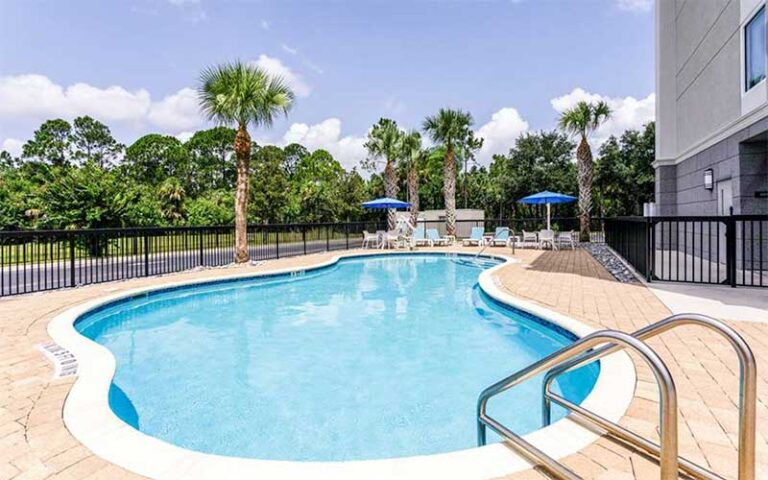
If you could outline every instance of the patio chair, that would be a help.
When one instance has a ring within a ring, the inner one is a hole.
[[[539,240],[537,234],[534,232],[527,232],[524,230],[522,230],[522,236],[521,247],[535,247],[539,246]]]
[[[363,229],[363,239],[362,248],[371,248],[371,246],[376,249],[379,245],[379,235],[376,233],[370,233]]]
[[[434,228],[431,228],[426,230],[427,238],[432,241],[433,246],[449,246],[453,244],[454,238],[453,236],[445,236],[441,237],[438,232],[438,230]]]
[[[575,238],[575,234],[574,230],[567,232],[561,232],[557,234],[556,239],[558,247],[569,246],[572,250],[575,249],[576,243]]]
[[[380,245],[380,249],[391,248],[399,248],[402,243],[401,238],[402,238],[398,231],[394,230],[395,231],[390,231],[384,232],[382,241]]]
[[[494,237],[491,241],[491,246],[510,246],[511,241],[514,240],[510,236],[510,231],[508,227],[497,227],[495,231]]]
[[[544,249],[548,244],[553,250],[557,250],[557,244],[555,240],[555,235],[553,230],[541,230],[539,233],[539,248]]]
[[[424,245],[430,246],[430,247],[434,246],[434,240],[428,238],[426,234],[425,228],[423,225],[416,228],[413,235],[412,240],[415,246]]]
[[[484,227],[472,227],[470,237],[463,239],[462,243],[465,246],[470,246],[474,245],[481,246],[484,241]]]

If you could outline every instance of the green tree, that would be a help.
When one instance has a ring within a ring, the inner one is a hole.
[[[181,142],[176,137],[156,134],[149,134],[140,138],[126,149],[122,168],[126,169],[131,177],[137,182],[155,186],[159,185],[169,177],[186,178],[189,161],[189,153]]]
[[[189,225],[196,226],[209,226],[230,225],[234,220],[234,197],[231,190],[215,190],[206,193],[190,201],[187,208],[187,221]]]
[[[190,157],[188,173],[189,194],[196,195],[209,190],[233,188],[235,184],[235,164],[233,152],[234,139],[236,134],[235,130],[224,126],[220,126],[209,129],[195,132],[185,145]]]
[[[303,222],[334,222],[339,220],[345,207],[338,192],[346,172],[338,161],[334,159],[330,153],[325,150],[320,149],[301,159],[297,166],[293,181],[294,194],[292,198],[295,203],[292,209]]]
[[[285,170],[285,152],[281,148],[274,146],[265,146],[255,148],[252,158],[252,168],[249,209],[249,219],[257,223],[274,223],[285,222],[287,215],[287,210],[289,202],[290,183]]]
[[[590,242],[590,219],[592,203],[593,165],[592,151],[589,142],[589,136],[606,121],[610,118],[611,110],[606,102],[589,103],[582,101],[575,106],[561,113],[559,121],[559,127],[568,134],[579,137],[579,143],[577,151],[579,194],[580,242]]]
[[[125,147],[116,141],[113,137],[109,128],[102,123],[88,116],[76,117],[73,123],[73,127],[70,141],[73,148],[73,158],[82,162],[91,161],[102,167],[106,167],[122,152]]]
[[[280,113],[286,114],[293,103],[294,94],[279,77],[273,77],[261,68],[238,62],[208,68],[202,72],[199,90],[199,100],[202,108],[209,119],[224,125],[234,125],[237,130],[233,144],[236,157],[235,230],[235,262],[240,263],[247,262],[249,258],[247,239],[247,215],[249,195],[249,164],[251,156],[251,138],[248,132],[248,126],[270,126],[276,116]]]
[[[413,225],[417,224],[420,206],[419,191],[419,170],[426,153],[422,148],[421,136],[416,130],[403,135],[400,145],[402,152],[397,156],[403,160],[407,178],[408,201],[411,205],[410,209],[411,215],[411,221]]]
[[[186,193],[180,181],[174,177],[170,177],[163,182],[158,190],[158,195],[161,205],[161,214],[165,221],[170,224],[177,224],[182,223],[186,216],[185,205]]]
[[[623,133],[619,139],[612,136],[601,146],[595,165],[594,184],[602,216],[642,215],[643,203],[653,201],[654,195],[655,173],[653,166],[655,158],[655,123],[649,122],[641,131],[629,130]]]
[[[69,164],[71,153],[71,136],[72,128],[68,121],[61,119],[55,119],[44,122],[39,129],[34,132],[33,138],[25,143],[22,148],[22,157],[26,159],[35,159],[56,166],[65,166]]]
[[[577,189],[576,168],[572,161],[572,155],[575,145],[567,136],[557,131],[522,133],[517,139],[514,147],[505,155],[495,155],[489,169],[489,180],[486,188],[488,204],[495,211],[487,213],[500,217],[532,216],[537,213],[528,211],[520,215],[519,208],[537,208],[519,204],[518,199],[541,190],[548,190],[568,194],[575,194]]]
[[[444,204],[446,212],[446,229],[448,235],[456,235],[456,206],[455,202],[456,188],[457,155],[468,155],[482,147],[482,139],[476,138],[471,128],[473,124],[473,119],[470,113],[459,110],[445,109],[440,109],[436,115],[427,117],[424,121],[423,128],[435,143],[444,147],[443,172],[443,184]]]
[[[283,149],[285,156],[284,169],[289,179],[295,174],[296,168],[301,159],[309,155],[311,153],[303,146],[297,143],[293,143],[288,145]]]
[[[364,164],[370,171],[376,171],[376,161],[383,159],[385,163],[383,174],[385,196],[389,198],[397,198],[398,190],[397,174],[395,166],[399,157],[402,153],[401,143],[403,136],[395,121],[382,117],[373,127],[368,134],[367,140],[364,146],[367,150],[369,155]],[[396,222],[396,209],[389,209],[387,213],[388,230],[394,230]]]

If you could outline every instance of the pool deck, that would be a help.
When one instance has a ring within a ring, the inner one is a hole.
[[[90,452],[69,433],[62,420],[62,407],[74,377],[52,380],[53,366],[35,346],[50,341],[46,329],[50,320],[64,310],[90,299],[134,288],[190,279],[216,277],[288,267],[316,264],[335,256],[335,252],[270,261],[260,265],[211,269],[0,299],[0,480],[43,479],[131,479],[140,477],[108,463]],[[736,478],[736,460],[738,363],[730,348],[716,334],[691,327],[681,327],[649,342],[667,363],[676,380],[680,410],[679,438],[682,455],[729,478]],[[497,273],[496,282],[508,293],[572,317],[596,328],[611,328],[630,332],[669,315],[669,310],[644,284],[620,284],[584,250],[546,252],[519,249],[515,256],[521,262],[507,265]],[[585,478],[613,480],[658,478],[658,466],[642,455],[602,438],[582,451],[565,459],[565,463]],[[757,479],[768,478],[768,368],[768,322],[737,321],[727,318],[727,310],[717,311],[747,339],[755,354],[758,364]],[[657,389],[650,370],[635,361],[638,377],[634,399],[621,424],[657,441]],[[533,469],[504,479],[541,479],[549,478]],[[477,249],[457,247],[457,251],[471,252]],[[768,295],[767,291],[753,291],[755,295]]]

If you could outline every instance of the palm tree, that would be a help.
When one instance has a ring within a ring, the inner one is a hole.
[[[366,161],[366,165],[372,170],[376,160],[383,158],[385,161],[385,165],[383,177],[385,193],[385,197],[396,198],[398,191],[397,173],[395,168],[395,164],[401,152],[401,143],[403,135],[399,129],[395,121],[386,118],[382,118],[373,127],[368,134],[367,141],[364,146],[368,151],[370,157]],[[389,208],[387,217],[389,230],[395,229],[396,223],[396,211]]]
[[[469,154],[482,146],[482,139],[475,138],[472,129],[473,119],[470,113],[459,110],[445,109],[440,109],[437,115],[428,117],[423,121],[423,128],[433,141],[445,149],[443,168],[443,182],[444,204],[446,212],[446,229],[448,235],[456,235],[456,211],[455,202],[457,159],[457,155]]]
[[[411,223],[415,226],[418,220],[419,207],[419,167],[426,153],[422,148],[421,135],[416,131],[411,131],[403,136],[401,143],[401,151],[400,158],[406,162],[408,194],[408,200],[411,205]]]
[[[237,173],[235,203],[235,262],[242,263],[249,261],[247,238],[247,208],[249,193],[249,161],[251,156],[252,142],[248,130],[249,125],[270,127],[276,116],[281,113],[286,116],[294,101],[294,94],[281,78],[269,75],[264,69],[237,61],[207,68],[201,74],[198,95],[200,105],[207,118],[220,124],[235,126],[237,131],[234,140]]]
[[[580,141],[577,150],[579,199],[578,201],[580,221],[580,242],[590,242],[590,214],[592,203],[593,157],[588,140],[590,135],[606,121],[611,117],[611,110],[606,102],[589,103],[582,101],[575,106],[561,113],[559,121],[559,127],[568,134],[579,137]]]

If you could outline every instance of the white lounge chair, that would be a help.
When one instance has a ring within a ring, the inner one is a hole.
[[[510,236],[510,231],[508,227],[497,227],[495,231],[494,237],[490,243],[494,246],[510,246],[511,241],[514,240]]]
[[[484,227],[472,227],[471,233],[469,238],[462,239],[463,246],[470,246],[475,245],[479,246],[483,245],[484,241]]]
[[[401,236],[398,231],[388,231],[383,234],[383,239],[381,242],[380,247],[381,249],[390,248],[399,248],[402,244]]]
[[[427,238],[432,241],[433,246],[449,246],[453,244],[454,240],[454,236],[445,236],[441,237],[436,229],[431,228],[426,230]]]
[[[416,246],[426,245],[431,247],[435,245],[434,240],[427,237],[427,233],[424,226],[420,226],[415,229],[414,234],[412,238],[413,241]]]
[[[379,235],[376,233],[370,233],[364,229],[363,234],[363,239],[362,248],[378,248],[379,244]]]
[[[556,242],[557,240],[558,247],[562,248],[564,246],[569,246],[572,250],[575,249],[576,243],[575,238],[575,232],[572,230],[568,232],[559,232],[556,237]]]

